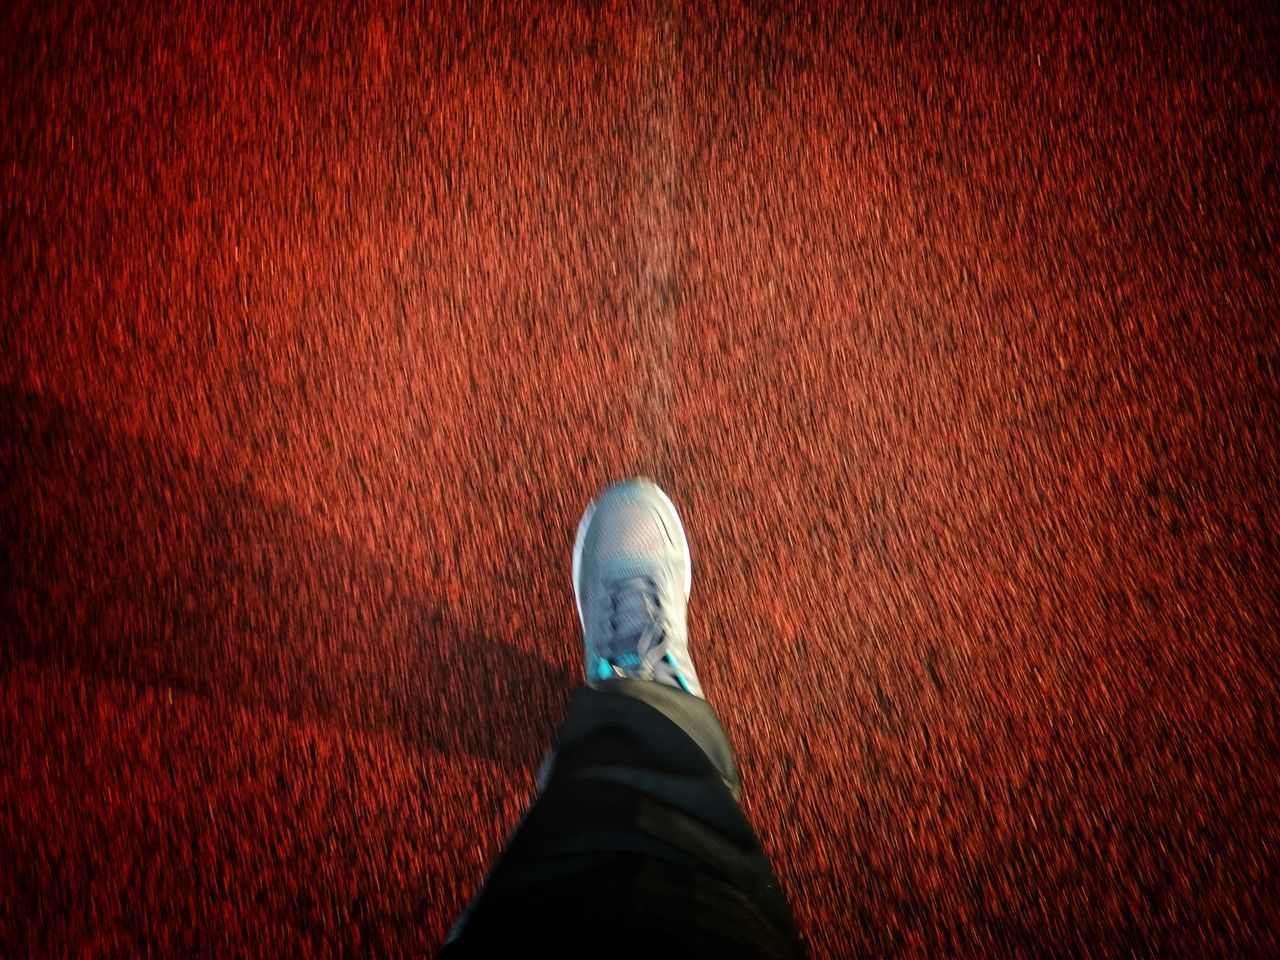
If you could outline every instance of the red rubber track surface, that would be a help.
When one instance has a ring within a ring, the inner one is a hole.
[[[437,947],[516,821],[582,667],[568,562],[579,512],[607,480],[644,471],[664,485],[684,514],[694,550],[693,643],[702,678],[742,757],[746,803],[816,956],[1276,956],[1280,861],[1278,500],[1280,15],[1271,3],[992,5],[531,4],[117,3],[8,3],[0,15],[0,524],[0,955],[12,956],[423,954]]]

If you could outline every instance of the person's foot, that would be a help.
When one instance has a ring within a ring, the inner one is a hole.
[[[691,563],[686,535],[674,506],[664,492],[649,479],[641,477],[612,484],[588,506],[579,525],[573,556],[574,590],[585,639],[587,680],[594,682],[622,676],[665,683],[701,697],[702,691],[688,653],[686,608],[691,582]]]

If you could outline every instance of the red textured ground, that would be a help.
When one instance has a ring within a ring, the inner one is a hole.
[[[695,551],[694,642],[702,676],[742,755],[746,801],[816,955],[1276,956],[1280,881],[1278,500],[1280,13],[1269,3],[973,7],[890,3],[786,12],[688,1],[644,4],[228,5],[16,2],[0,13],[0,347],[0,604],[0,952],[3,956],[420,953],[436,947],[518,815],[581,667],[567,560],[580,509],[605,480],[644,470],[663,482],[685,514]]]

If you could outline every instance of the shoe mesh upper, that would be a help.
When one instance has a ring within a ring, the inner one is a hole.
[[[624,503],[615,505],[598,517],[598,538],[596,542],[597,557],[622,556],[641,556],[661,554],[670,549],[659,519],[647,508],[641,505]]]

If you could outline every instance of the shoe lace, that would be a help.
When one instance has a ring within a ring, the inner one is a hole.
[[[642,679],[675,681],[676,670],[667,658],[670,630],[668,617],[671,604],[669,593],[657,580],[647,576],[630,576],[612,582],[609,586],[609,630],[600,651],[605,660],[620,667],[627,674]],[[627,654],[634,654],[639,664],[620,666],[617,661]]]

